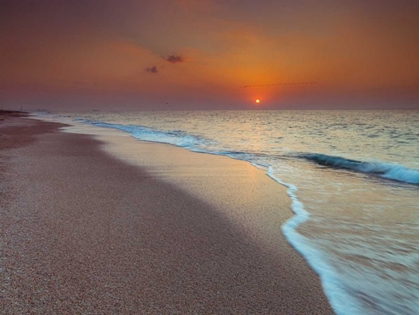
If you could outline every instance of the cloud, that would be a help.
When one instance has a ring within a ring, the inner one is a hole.
[[[147,72],[154,73],[158,73],[157,67],[155,66],[153,66],[149,68],[145,68],[146,73]]]
[[[164,59],[167,60],[168,62],[175,63],[184,62],[185,60],[182,56],[172,55],[171,55]]]

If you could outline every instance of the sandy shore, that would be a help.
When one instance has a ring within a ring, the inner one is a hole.
[[[102,142],[92,136],[59,132],[59,125],[14,117],[0,121],[0,201],[1,221],[0,266],[1,314],[329,314],[333,313],[324,295],[318,278],[299,255],[288,245],[280,231],[280,224],[291,215],[284,189],[270,180],[260,171],[242,162],[189,152],[186,160],[182,149],[152,144],[139,145],[135,152],[128,150],[126,141]],[[126,150],[125,162],[115,156]],[[229,172],[226,176],[210,176],[215,169],[220,175]]]

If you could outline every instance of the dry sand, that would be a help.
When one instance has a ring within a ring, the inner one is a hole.
[[[187,152],[196,156],[180,166],[185,156],[174,159],[181,149],[150,144],[138,146],[144,161],[138,156],[123,162],[109,153],[119,151],[117,142],[105,144],[91,136],[58,132],[58,125],[15,117],[10,117],[0,122],[0,198],[1,223],[0,262],[1,313],[6,314],[333,314],[322,291],[319,279],[281,235],[280,224],[291,215],[284,189],[267,178],[262,172],[237,161]],[[158,162],[162,154],[177,163]],[[217,172],[227,176],[210,176],[215,167]],[[143,164],[143,168],[136,166],[134,160]]]

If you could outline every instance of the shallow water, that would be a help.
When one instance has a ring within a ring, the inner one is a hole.
[[[411,314],[418,312],[418,111],[175,111],[160,112],[117,112],[55,113],[54,117],[75,119],[98,126],[120,129],[141,140],[173,144],[195,151],[224,155],[248,161],[259,167],[267,170],[269,176],[281,184],[288,186],[295,216],[281,228],[291,244],[304,256],[315,271],[320,275],[324,289],[335,311],[339,314]]]

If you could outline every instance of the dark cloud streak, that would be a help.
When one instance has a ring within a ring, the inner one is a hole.
[[[313,84],[317,84],[317,82],[289,82],[287,83],[278,83],[268,84],[250,85],[246,85],[238,87],[240,88],[244,88],[261,87],[273,86],[286,85],[304,85]]]
[[[146,68],[145,69],[146,72],[153,73],[158,73],[157,67],[155,66],[153,66],[149,68],[148,67]]]
[[[176,63],[183,62],[186,60],[181,56],[175,55],[171,55],[166,58],[163,58],[167,61],[171,63]]]

